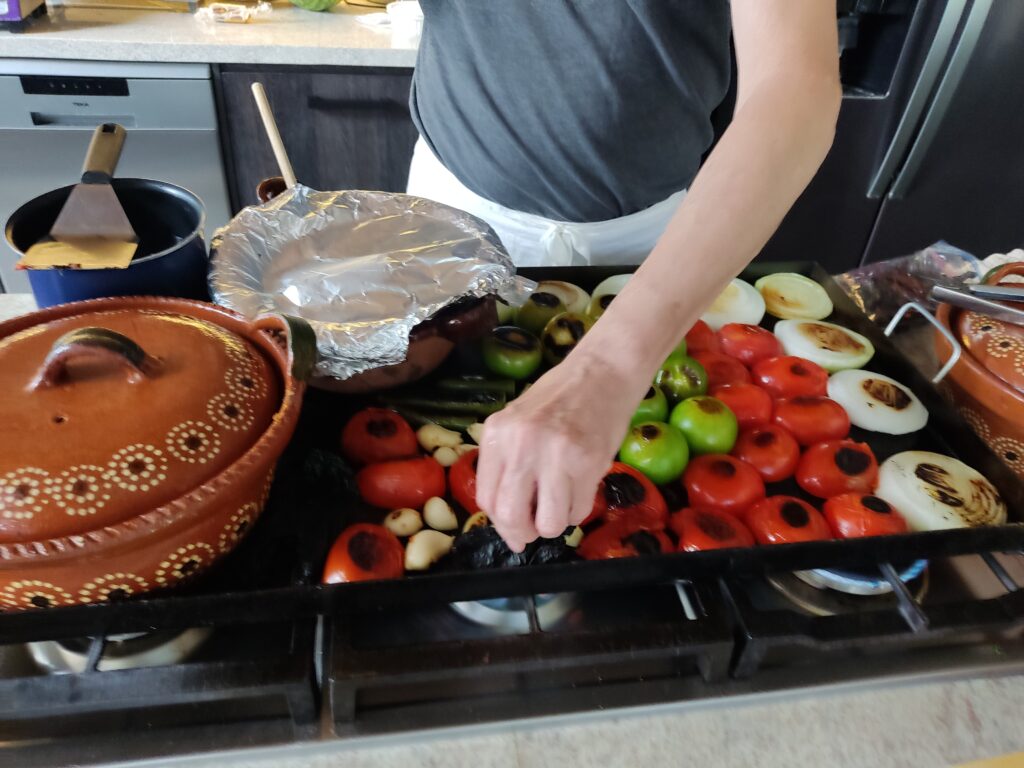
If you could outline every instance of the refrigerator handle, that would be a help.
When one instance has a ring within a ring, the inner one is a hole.
[[[901,199],[905,196],[929,150],[935,135],[943,123],[947,111],[976,48],[994,0],[976,0],[969,12],[961,35],[916,139],[901,170],[895,180],[888,195],[889,199]]]
[[[946,4],[932,43],[892,140],[880,165],[868,188],[867,197],[876,200],[885,194],[909,146],[936,82],[940,76],[943,64],[952,45],[958,25],[963,15],[968,0],[947,0]]]

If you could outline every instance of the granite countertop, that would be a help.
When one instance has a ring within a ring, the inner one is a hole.
[[[318,65],[390,67],[413,67],[416,55],[416,40],[394,34],[388,29],[369,28],[356,19],[367,11],[342,4],[329,11],[320,13],[301,10],[286,3],[275,3],[269,17],[245,24],[201,22],[188,13],[147,10],[107,10],[68,8],[37,20],[22,33],[0,32],[0,58],[18,58],[189,63]]]

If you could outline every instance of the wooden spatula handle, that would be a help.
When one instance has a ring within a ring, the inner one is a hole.
[[[91,139],[83,167],[81,181],[88,184],[109,183],[118,163],[127,132],[122,126],[112,123],[103,123],[96,128]]]

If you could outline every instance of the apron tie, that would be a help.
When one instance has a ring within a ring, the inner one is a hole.
[[[571,266],[577,253],[582,259],[583,264],[590,264],[590,249],[588,240],[576,232],[572,226],[559,222],[553,222],[546,230],[541,237],[540,244],[547,258],[544,263],[554,266]]]

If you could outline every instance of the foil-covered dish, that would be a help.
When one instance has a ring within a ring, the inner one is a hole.
[[[394,367],[407,359],[412,330],[452,305],[472,305],[472,300],[495,296],[519,304],[533,284],[516,277],[514,266],[493,230],[486,223],[463,211],[426,199],[402,194],[355,190],[321,193],[299,184],[262,205],[245,208],[229,224],[214,233],[211,249],[210,287],[215,301],[250,318],[266,313],[293,315],[308,321],[316,332],[319,356],[317,374],[341,382],[381,367]]]

